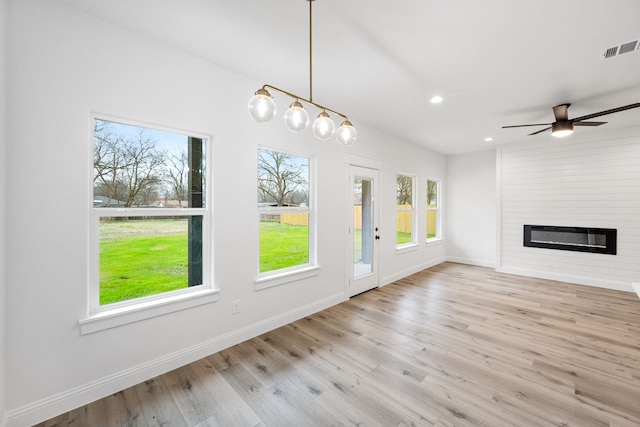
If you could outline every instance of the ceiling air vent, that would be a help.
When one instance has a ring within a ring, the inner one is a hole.
[[[604,49],[601,54],[600,59],[608,59],[627,53],[636,51],[640,51],[640,44],[639,40],[635,40],[624,43]]]

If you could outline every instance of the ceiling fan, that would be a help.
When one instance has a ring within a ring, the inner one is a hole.
[[[594,118],[635,108],[640,107],[640,103],[636,103],[620,107],[570,119],[568,117],[568,108],[572,105],[567,103],[558,105],[553,108],[555,119],[554,123],[531,124],[504,126],[501,128],[510,128],[536,126],[547,126],[547,127],[532,133],[528,136],[539,134],[550,129],[553,136],[560,137],[567,136],[573,133],[573,126],[599,126],[608,122],[590,121],[584,121]]]

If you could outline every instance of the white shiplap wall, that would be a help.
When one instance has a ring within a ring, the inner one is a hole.
[[[498,269],[505,272],[631,291],[631,282],[640,281],[640,137],[590,142],[571,142],[567,140],[540,141],[522,146],[516,145],[503,147],[497,150],[498,200],[500,222],[499,231]],[[523,224],[612,228],[618,229],[617,255],[610,255],[523,247]]]

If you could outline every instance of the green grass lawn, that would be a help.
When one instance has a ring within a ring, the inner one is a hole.
[[[400,245],[413,242],[412,241],[412,234],[407,232],[397,232],[397,245]]]
[[[188,253],[187,220],[155,219],[151,220],[103,222],[100,226],[100,305],[108,304],[185,288],[188,286]],[[309,259],[308,246],[308,227],[286,225],[275,222],[262,221],[260,228],[260,273],[308,263]]]
[[[261,221],[260,226],[260,273],[299,265],[309,263],[308,240],[308,227],[288,225],[277,222]]]
[[[187,263],[187,235],[175,235],[173,236],[141,237],[127,237],[103,243],[101,247],[100,260],[100,278],[101,282],[100,303],[106,304],[179,289],[187,287],[188,280]]]
[[[107,304],[184,288],[188,285],[187,220],[154,219],[139,221],[117,221],[100,223],[100,305]]]
[[[188,286],[188,251],[187,220],[153,219],[149,220],[112,221],[100,223],[100,305],[108,304],[185,288]],[[309,263],[308,243],[308,227],[281,224],[277,222],[261,221],[260,226],[260,251],[259,268],[261,273]],[[410,233],[397,233],[397,244],[410,242],[411,237]],[[359,258],[360,250],[357,237],[354,258]]]

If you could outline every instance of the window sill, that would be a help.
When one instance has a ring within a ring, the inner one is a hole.
[[[185,293],[160,299],[156,299],[122,307],[101,311],[79,321],[81,335],[85,335],[139,321],[214,302],[219,299],[219,289],[206,289],[203,290]]]
[[[441,237],[429,239],[426,241],[426,245],[429,246],[441,244],[443,243],[443,239]]]
[[[297,269],[293,271],[288,271],[263,277],[259,277],[255,282],[255,289],[260,290],[300,280],[319,275],[320,270],[320,266],[311,266],[301,269]]]
[[[396,254],[402,254],[415,251],[419,249],[420,245],[416,243],[410,243],[412,244],[408,244],[401,246],[396,247]]]

